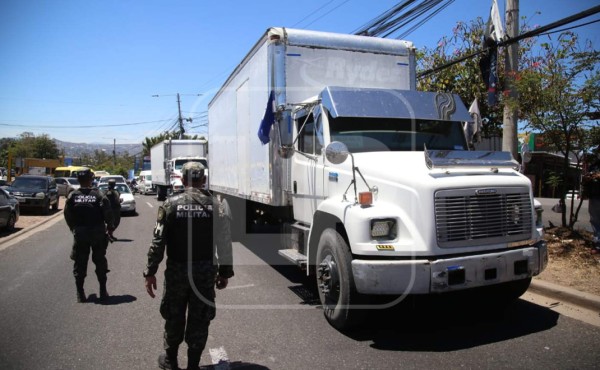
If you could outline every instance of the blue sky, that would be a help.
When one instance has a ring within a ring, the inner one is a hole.
[[[181,105],[184,117],[195,117],[194,121],[186,126],[188,133],[206,134],[205,128],[197,127],[212,95],[268,27],[279,26],[345,33],[351,33],[400,1],[396,0],[323,0],[282,1],[125,0],[85,1],[81,0],[1,0],[0,5],[0,137],[15,137],[26,131],[37,135],[46,134],[55,139],[82,143],[140,143],[147,137],[155,136],[174,124],[177,114],[176,93],[181,93]],[[413,41],[416,47],[434,47],[441,36],[450,35],[457,21],[468,21],[479,16],[487,20],[492,0],[457,0],[405,39]],[[544,25],[598,5],[599,0],[520,0],[520,15],[530,18],[531,24]],[[600,43],[600,22],[574,31],[590,39],[597,48]],[[498,0],[503,15],[505,0]],[[600,14],[583,20],[599,19]]]

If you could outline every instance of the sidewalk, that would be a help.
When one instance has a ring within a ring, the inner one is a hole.
[[[600,312],[600,296],[584,292],[538,279],[534,278],[529,289],[532,292],[555,300],[562,301],[594,311]],[[59,205],[59,210],[55,213],[51,215],[35,218],[35,220],[16,233],[0,237],[0,250],[2,250],[1,245],[22,235],[34,232],[39,227],[59,217],[63,217],[64,198],[61,198]]]

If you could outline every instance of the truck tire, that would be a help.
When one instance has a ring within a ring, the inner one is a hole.
[[[361,322],[366,310],[351,307],[353,304],[362,304],[363,298],[355,289],[351,268],[352,257],[348,245],[342,236],[335,229],[328,228],[321,235],[318,247],[316,261],[316,276],[320,300],[322,304],[327,321],[338,330],[344,330],[352,328]]]
[[[57,209],[58,211],[59,199],[58,197],[56,201],[52,206],[52,210],[56,211]]]
[[[163,186],[157,186],[157,199],[158,201],[162,201],[166,200],[167,192],[167,188]]]

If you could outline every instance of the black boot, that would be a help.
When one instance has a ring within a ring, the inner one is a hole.
[[[188,361],[187,370],[198,370],[200,369],[199,364],[201,356],[201,351],[196,349],[188,349],[187,353],[188,357]]]
[[[76,278],[77,300],[78,303],[84,303],[88,300],[87,299],[83,286],[84,288],[84,279],[78,278]]]
[[[105,275],[104,277],[98,277],[100,289],[99,295],[99,299],[102,301],[108,299],[109,295],[106,288],[106,283],[107,279]]]
[[[166,350],[166,354],[162,354],[159,356],[158,363],[160,369],[168,369],[179,370],[177,356],[178,352],[177,348],[171,349],[173,348]]]

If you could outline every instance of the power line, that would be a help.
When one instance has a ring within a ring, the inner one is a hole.
[[[339,8],[343,5],[350,1],[349,0],[345,0],[337,6],[333,8],[319,17],[314,20],[306,25],[305,27],[307,27],[311,25],[324,17],[328,15]]]
[[[503,41],[498,42],[496,46],[498,47],[510,45],[524,39],[539,36],[545,34],[549,31],[562,26],[566,24],[571,23],[586,17],[596,14],[600,12],[600,5],[587,10],[551,23],[545,26],[540,27],[534,30],[526,32],[516,37],[507,39]],[[437,67],[426,70],[417,74],[417,78],[421,78],[430,74],[444,69],[485,52],[490,48],[486,47],[469,54],[456,59]],[[573,26],[571,29],[583,26],[588,24],[583,24],[578,26]],[[589,23],[599,22],[597,20]]]
[[[398,36],[397,39],[403,39],[411,33],[419,28],[425,23],[435,16],[454,2],[456,0],[452,0],[445,4],[444,4],[439,8],[433,11],[434,12],[427,16],[423,20],[419,22],[414,26],[410,28],[406,31]]]
[[[305,20],[313,15],[319,11],[324,8],[331,3],[335,1],[336,0],[331,0],[326,3],[313,11],[299,21],[294,24],[290,27],[295,27],[301,23]]]
[[[98,124],[94,125],[74,125],[70,126],[40,125],[33,126],[31,125],[16,124],[4,123],[0,123],[0,126],[14,127],[37,128],[70,128],[74,129],[85,128],[95,128],[99,126]],[[110,124],[100,125],[103,127],[112,127],[129,126],[147,124],[167,121],[169,120],[159,120],[155,121],[150,121],[129,123],[117,124]]]
[[[424,0],[416,4],[414,0],[406,0],[391,8],[382,14],[355,31],[354,34],[359,35],[388,37],[402,28],[416,21],[420,18],[424,17],[426,18],[420,21],[406,32],[403,35],[410,33],[420,27],[434,16],[451,4],[455,0]]]

